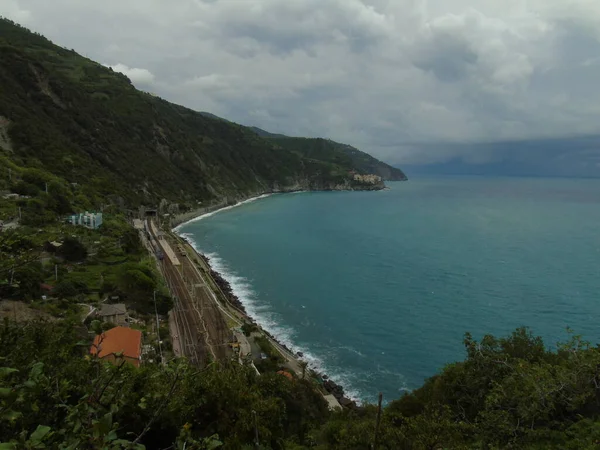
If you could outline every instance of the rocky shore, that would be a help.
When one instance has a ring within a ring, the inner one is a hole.
[[[240,300],[235,294],[229,282],[218,272],[213,269],[210,263],[210,259],[205,255],[199,254],[209,268],[211,276],[219,287],[227,299],[229,303],[242,312],[247,316],[247,313],[243,304]]]

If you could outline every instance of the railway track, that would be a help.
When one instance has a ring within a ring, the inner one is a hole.
[[[167,234],[161,234],[150,220],[146,228],[152,238],[151,243],[155,251],[163,256],[160,265],[171,292],[175,299],[174,315],[183,354],[194,363],[200,365],[206,364],[209,355],[215,360],[224,360],[229,358],[232,352],[228,345],[231,336],[228,326],[218,306],[211,298],[209,290],[201,276],[185,256],[175,258],[172,248],[177,248],[182,252],[181,247],[177,247],[177,241]]]
[[[170,289],[175,299],[175,318],[178,332],[178,336],[184,355],[194,363],[198,365],[203,365],[206,361],[206,352],[201,343],[201,332],[199,332],[197,324],[190,320],[189,308],[186,304],[186,292],[183,292],[176,280],[176,269],[163,262],[161,266]]]

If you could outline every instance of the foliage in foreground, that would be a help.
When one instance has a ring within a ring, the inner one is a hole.
[[[6,321],[0,329],[0,438],[19,447],[80,449],[89,448],[169,448],[177,442],[188,449],[222,448],[240,448],[254,439],[254,411],[261,443],[268,448],[283,448],[283,442],[290,437],[303,440],[307,433],[326,417],[327,409],[323,400],[308,383],[300,380],[292,382],[276,373],[258,377],[250,370],[235,364],[222,366],[212,365],[202,370],[190,366],[184,361],[173,362],[165,367],[149,364],[137,369],[128,364],[112,365],[88,356],[89,340],[87,330],[65,322],[58,324],[38,322],[20,326]]]
[[[381,429],[381,448],[400,449],[482,448],[487,449],[521,448],[532,449],[595,449],[600,447],[600,351],[576,336],[553,352],[545,348],[541,338],[532,336],[526,328],[520,328],[507,338],[498,339],[487,335],[478,343],[468,333],[464,341],[468,357],[465,361],[449,365],[439,374],[427,380],[424,386],[392,403],[384,411]],[[324,427],[324,435],[331,448],[361,449],[369,447],[369,431],[375,428],[375,417],[373,412],[351,420],[334,419]]]
[[[370,405],[355,411],[329,413],[323,400],[308,382],[271,374],[256,376],[252,371],[238,365],[213,365],[201,370],[190,366],[183,360],[160,366],[148,364],[139,369],[126,365],[109,365],[87,355],[90,335],[87,330],[66,322],[53,323],[36,322],[21,326],[6,321],[0,328],[0,431],[2,449],[18,448],[107,449],[132,448],[242,449],[254,447],[256,425],[261,449],[369,449],[375,440],[376,408]],[[598,448],[600,441],[600,396],[599,385],[600,351],[576,338],[552,351],[545,349],[541,340],[520,329],[503,340],[486,335],[480,343],[466,336],[467,360],[449,366],[419,389],[384,408],[377,438],[379,449],[470,449],[474,448],[579,449]]]

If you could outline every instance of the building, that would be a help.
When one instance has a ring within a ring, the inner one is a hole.
[[[67,218],[67,222],[77,226],[83,226],[91,229],[95,229],[99,228],[102,223],[102,213],[93,213],[87,212],[72,215]]]
[[[362,174],[354,174],[353,179],[354,177],[354,180],[362,183],[373,184],[377,184],[382,182],[382,178],[379,176],[372,174],[360,175]]]
[[[95,314],[104,322],[112,323],[116,325],[123,326],[127,326],[129,322],[129,318],[125,304],[120,303],[116,304],[103,304],[99,311]]]
[[[141,331],[129,328],[118,326],[96,336],[90,350],[90,354],[111,362],[117,364],[123,361],[128,362],[139,368],[141,362],[142,348],[142,335]]]

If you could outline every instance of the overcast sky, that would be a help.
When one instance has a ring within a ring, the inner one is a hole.
[[[473,143],[549,139],[600,134],[600,0],[157,0],[0,0],[0,13],[37,31],[62,45],[127,74],[137,87],[197,110],[208,111],[237,122],[291,135],[327,137],[356,146],[394,164],[440,162],[459,155],[473,162],[489,158],[489,153]]]

